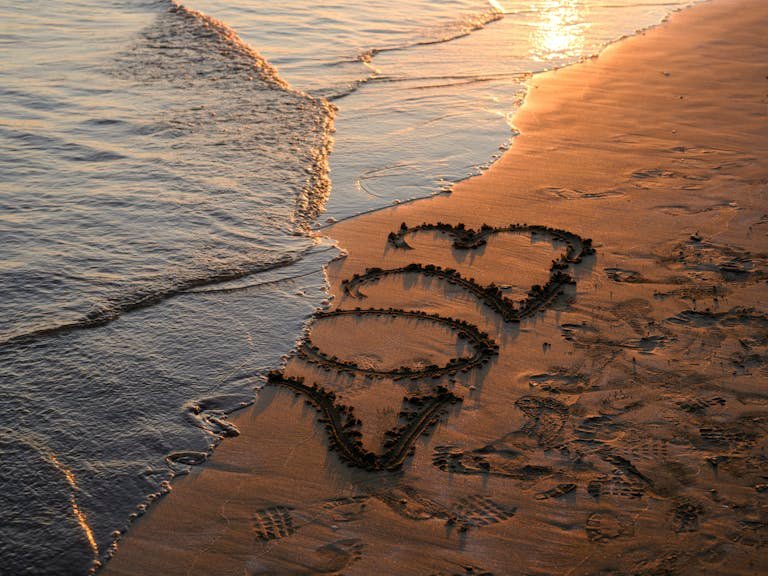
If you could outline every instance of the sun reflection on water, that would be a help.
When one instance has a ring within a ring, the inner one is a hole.
[[[505,7],[497,0],[489,0],[489,4],[497,11],[502,14],[505,13]]]
[[[580,57],[583,53],[585,35],[590,25],[587,19],[588,15],[588,10],[583,0],[547,0],[535,4],[532,8],[540,17],[535,21],[531,37],[531,56],[538,61],[552,62]]]
[[[99,551],[97,543],[93,532],[88,522],[85,514],[80,508],[75,494],[80,490],[77,484],[76,479],[73,473],[59,461],[55,455],[51,453],[49,456],[50,461],[64,476],[70,487],[70,503],[74,517],[81,528],[96,559],[98,559]]]

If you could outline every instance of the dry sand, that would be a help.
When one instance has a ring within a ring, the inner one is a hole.
[[[398,308],[398,313],[329,314],[315,320],[310,340],[289,363],[282,379],[260,392],[256,404],[232,418],[242,435],[225,441],[205,465],[196,467],[123,538],[104,574],[396,574],[400,575],[535,574],[768,574],[768,367],[768,317],[764,308],[768,222],[768,4],[762,0],[718,0],[675,15],[665,25],[607,48],[598,59],[533,78],[527,101],[514,120],[523,135],[487,173],[457,185],[453,194],[384,210],[335,225],[327,231],[350,254],[328,269],[336,309]],[[518,222],[570,231],[572,236],[536,229],[490,230],[478,237],[431,230],[412,231],[387,239],[403,222],[502,227]],[[401,269],[416,262],[421,270],[374,273],[343,287],[341,282],[370,268]],[[528,308],[508,304],[525,298],[534,283],[545,287],[531,296]],[[575,286],[559,278],[553,262],[576,281]],[[482,247],[455,248],[458,243],[488,240]],[[582,239],[590,237],[597,252],[591,256]]]

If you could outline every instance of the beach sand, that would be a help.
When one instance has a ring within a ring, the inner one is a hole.
[[[412,574],[416,575],[519,574],[768,574],[768,367],[768,318],[764,307],[768,222],[768,4],[762,0],[717,0],[674,15],[666,24],[608,47],[598,58],[532,78],[527,100],[513,121],[521,133],[510,150],[484,174],[456,185],[452,194],[406,204],[342,222],[324,231],[349,253],[327,270],[336,311],[315,318],[308,340],[252,406],[232,416],[240,437],[225,440],[204,465],[194,467],[124,535],[104,574]],[[443,221],[443,230],[412,228]]]

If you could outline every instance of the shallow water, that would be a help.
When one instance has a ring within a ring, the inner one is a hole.
[[[509,145],[515,133],[511,118],[525,95],[524,82],[531,74],[572,63],[596,53],[607,44],[660,22],[669,12],[691,2],[673,0],[669,2],[621,0],[613,2],[586,0],[455,0],[443,3],[415,0],[358,2],[345,0],[322,4],[321,15],[315,3],[293,2],[277,6],[245,0],[195,0],[195,6],[228,22],[278,69],[282,77],[309,93],[330,98],[340,108],[335,120],[334,151],[330,160],[333,188],[322,223],[405,200],[427,196],[448,189],[450,184],[481,171]]]
[[[113,535],[182,465],[165,462],[172,452],[204,452],[230,430],[225,413],[250,401],[264,371],[280,363],[325,295],[322,265],[339,252],[306,232],[313,226],[411,198],[437,193],[489,163],[514,134],[510,119],[524,94],[523,81],[533,72],[574,62],[613,40],[657,22],[683,2],[654,3],[580,0],[505,2],[403,0],[396,2],[275,3],[258,0],[193,0],[187,10],[164,0],[40,0],[35,6],[0,0],[0,417],[0,564],[15,574],[82,574],[109,555]]]

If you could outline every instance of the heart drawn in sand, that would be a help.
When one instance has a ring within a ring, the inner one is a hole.
[[[405,238],[413,232],[433,230],[448,234],[453,240],[453,248],[461,250],[472,250],[484,246],[490,236],[502,233],[540,235],[566,246],[565,252],[551,263],[548,281],[542,286],[534,285],[524,299],[518,301],[508,298],[494,283],[484,286],[450,268],[415,263],[388,270],[372,268],[341,283],[345,293],[354,297],[362,297],[358,287],[390,275],[416,272],[424,275],[443,278],[464,288],[498,313],[508,322],[518,322],[547,307],[560,295],[566,285],[576,283],[564,270],[594,252],[589,240],[567,231],[537,225],[515,224],[504,227],[483,226],[478,232],[462,226],[437,223],[409,227],[403,224],[398,231],[389,234],[387,241],[397,249],[411,249]],[[354,414],[354,408],[337,402],[336,393],[316,384],[306,384],[303,379],[286,377],[279,371],[272,371],[267,378],[269,384],[288,388],[305,396],[320,414],[319,422],[327,429],[331,449],[337,451],[340,457],[351,465],[369,470],[397,470],[413,452],[416,440],[438,421],[449,405],[461,402],[461,398],[441,384],[433,386],[430,393],[418,396],[404,396],[400,415],[404,423],[385,433],[384,451],[379,455],[366,449],[362,445],[361,421]],[[443,325],[457,332],[459,338],[468,341],[473,351],[471,356],[450,359],[444,366],[407,367],[391,370],[363,367],[351,360],[343,360],[325,353],[312,343],[309,335],[300,346],[298,353],[308,362],[319,365],[328,372],[357,373],[367,376],[415,381],[429,378],[438,380],[445,375],[482,366],[498,353],[498,345],[487,334],[465,321],[417,311],[391,308],[363,309],[358,307],[353,310],[340,309],[316,313],[316,319],[342,316],[377,317],[386,316],[405,317]]]
[[[403,223],[398,231],[390,233],[388,237],[389,244],[400,249],[412,249],[405,238],[410,234],[421,231],[437,231],[448,235],[453,241],[453,248],[459,250],[474,250],[485,246],[489,237],[503,233],[536,235],[546,238],[552,243],[559,242],[565,244],[566,251],[551,263],[548,281],[543,285],[533,285],[523,300],[515,300],[507,297],[496,283],[481,285],[472,278],[467,278],[453,268],[445,268],[431,264],[412,263],[405,266],[390,269],[370,268],[363,274],[356,274],[350,279],[342,282],[342,287],[346,295],[354,297],[364,297],[360,290],[361,285],[374,282],[388,276],[406,273],[418,273],[428,276],[441,278],[468,291],[496,312],[507,322],[517,322],[547,307],[562,293],[564,286],[576,283],[565,271],[570,265],[580,263],[585,256],[595,253],[590,240],[567,231],[538,225],[514,224],[503,227],[492,227],[484,224],[479,231],[465,228],[462,224],[456,226],[440,223],[419,225],[411,228]]]
[[[268,376],[268,384],[288,388],[307,397],[307,401],[315,407],[320,414],[319,423],[324,424],[329,436],[330,448],[338,453],[340,458],[351,465],[368,470],[394,470],[400,468],[408,456],[412,454],[415,441],[431,426],[435,424],[448,406],[461,402],[461,398],[449,391],[443,386],[436,386],[432,393],[422,396],[404,397],[404,403],[414,408],[406,414],[407,423],[386,433],[388,439],[385,443],[385,450],[380,456],[364,448],[361,439],[362,435],[359,429],[362,423],[354,414],[354,408],[336,402],[336,393],[316,384],[310,385],[304,383],[303,379],[286,377],[279,371],[271,371]]]
[[[340,359],[324,353],[318,346],[314,345],[309,334],[298,348],[298,354],[310,363],[320,365],[327,370],[334,369],[338,372],[357,373],[372,377],[389,377],[395,380],[406,379],[415,380],[427,378],[434,378],[459,371],[467,371],[472,368],[482,366],[498,353],[499,345],[486,333],[481,331],[471,323],[461,320],[423,312],[392,309],[358,309],[352,310],[338,310],[327,312],[320,312],[315,315],[316,319],[330,318],[346,316],[363,317],[393,317],[410,318],[418,321],[441,325],[455,332],[458,339],[467,342],[473,351],[471,355],[452,358],[443,366],[435,364],[414,367],[402,366],[396,369],[388,369],[360,366],[356,361]]]

